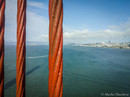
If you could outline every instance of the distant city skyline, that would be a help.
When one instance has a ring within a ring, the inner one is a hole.
[[[130,0],[63,0],[64,15],[63,20],[64,43],[81,43],[102,42],[109,42],[107,41],[116,42],[130,42]],[[27,0],[27,28],[26,26],[27,32],[26,30],[27,36],[27,41],[32,41],[37,42],[39,41],[44,42],[48,42],[49,23],[48,12],[48,6],[49,0]],[[17,13],[17,0],[6,0],[5,20],[5,41],[8,42],[16,42],[16,35],[17,23],[16,19]]]

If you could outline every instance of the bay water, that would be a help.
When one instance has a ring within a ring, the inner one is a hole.
[[[128,97],[130,96],[130,50],[126,49],[101,48],[92,47],[78,46],[64,46],[63,53],[63,97],[106,97],[105,93],[106,94],[117,94],[115,93],[122,94],[120,93],[128,94]],[[48,45],[27,45],[26,50],[26,97],[48,97],[48,49],[49,49]],[[6,45],[5,48],[5,80],[5,97],[15,97],[16,93],[16,46],[14,45]]]

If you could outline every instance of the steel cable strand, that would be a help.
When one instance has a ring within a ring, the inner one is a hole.
[[[16,69],[16,97],[25,97],[25,76],[26,60],[26,0],[17,0],[17,54]]]
[[[5,0],[0,0],[0,97],[4,97],[4,37],[5,23]]]
[[[62,0],[49,0],[49,82],[48,87],[49,97],[62,97],[63,89],[63,81],[62,77],[63,67],[63,56],[62,52],[63,44],[63,32],[62,28],[63,18],[63,7]]]

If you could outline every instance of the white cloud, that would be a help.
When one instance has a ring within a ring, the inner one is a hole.
[[[71,38],[73,33],[71,33],[65,32],[64,35],[65,38],[69,38],[70,37]]]
[[[40,38],[41,38],[41,40],[45,41],[43,42],[48,42],[49,36],[48,38],[48,33],[46,34],[42,34]]]
[[[32,12],[28,12],[27,15],[27,28],[26,26],[27,30],[27,41],[45,41],[45,39],[42,39],[41,37],[44,33],[46,35],[47,34],[48,34],[49,25],[48,27],[49,23],[48,19],[42,16],[35,14],[37,13]],[[49,39],[46,40],[47,42],[48,40]]]
[[[47,9],[47,5],[45,3],[33,1],[28,1],[27,4],[28,6],[33,7],[45,9]]]
[[[42,37],[43,34],[47,35],[48,33],[48,29],[49,29],[48,27],[49,23],[48,18],[44,17],[45,16],[38,15],[38,13],[34,11],[28,10],[27,11],[27,19],[26,30],[27,28],[26,33],[27,41],[48,41],[47,37],[45,40],[45,37]],[[6,4],[5,17],[5,21],[6,19],[5,24],[6,22],[5,29],[5,41],[7,42],[12,41],[16,41],[16,37],[17,23],[17,1],[15,0],[6,0]],[[44,7],[41,5],[45,5],[43,3],[35,2],[33,0],[33,3],[36,3],[33,5],[32,2],[30,4],[29,2],[30,6],[34,6],[36,7],[36,6],[40,8]],[[43,12],[45,12],[44,10]]]
[[[118,26],[113,25],[108,27],[108,29],[100,30],[92,31],[94,30],[82,29],[83,30],[73,29],[65,27],[64,32],[64,42],[80,43],[95,42],[107,41],[120,42],[130,42],[130,20],[127,21],[127,22]]]

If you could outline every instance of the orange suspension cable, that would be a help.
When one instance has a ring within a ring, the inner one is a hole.
[[[17,72],[16,77],[16,84],[17,88],[16,89],[16,97],[25,97],[25,75],[26,59],[26,0],[17,0],[17,55],[16,70],[16,74]]]
[[[4,97],[4,36],[5,22],[5,0],[0,0],[0,97]]]
[[[62,52],[63,44],[63,31],[62,27],[63,19],[63,7],[62,0],[49,0],[49,80],[48,87],[49,97],[62,97],[63,89],[63,80],[62,76],[63,68],[63,56]]]

